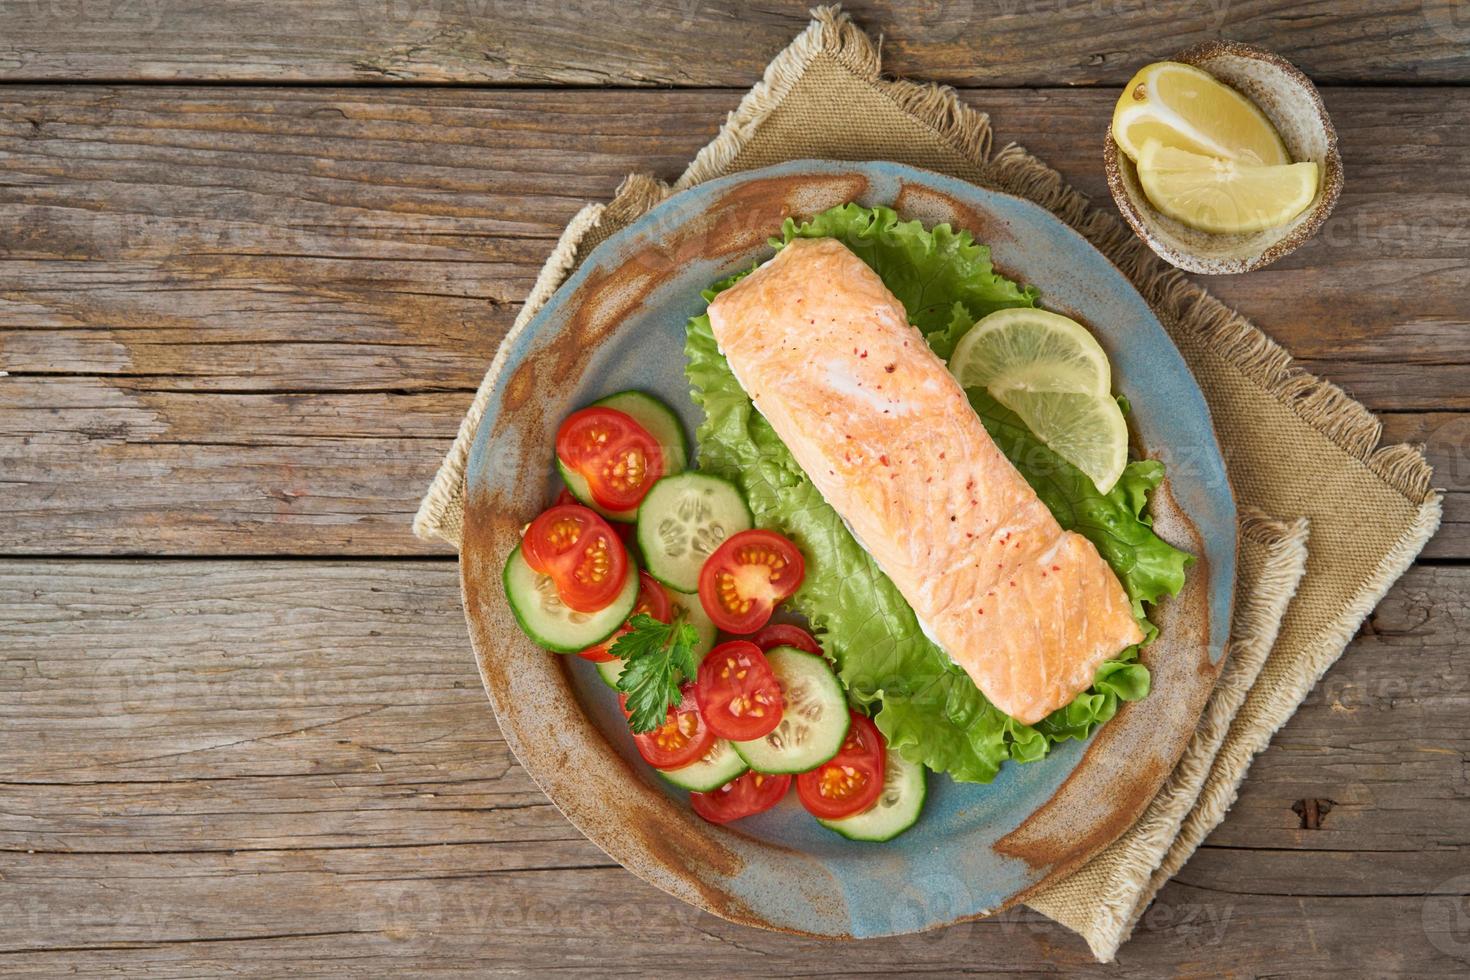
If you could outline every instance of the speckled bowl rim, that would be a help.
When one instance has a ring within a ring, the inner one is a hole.
[[[1163,216],[1145,200],[1136,200],[1122,179],[1121,168],[1133,169],[1134,165],[1119,149],[1111,134],[1111,119],[1104,135],[1103,159],[1107,183],[1117,207],[1134,232],[1157,254],[1172,265],[1185,271],[1206,274],[1237,274],[1263,268],[1299,248],[1316,235],[1333,211],[1341,193],[1344,177],[1336,132],[1317,88],[1300,69],[1274,52],[1237,41],[1214,40],[1196,44],[1166,59],[1203,68],[1201,63],[1219,55],[1230,55],[1263,61],[1281,70],[1307,94],[1323,128],[1327,144],[1322,187],[1312,206],[1308,219],[1252,257],[1230,260],[1206,257],[1174,249],[1156,238],[1149,226],[1149,220],[1164,220]]]

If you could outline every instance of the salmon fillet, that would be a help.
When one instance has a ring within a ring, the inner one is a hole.
[[[1064,529],[992,441],[959,385],[908,320],[904,308],[872,270],[841,243],[831,239],[796,239],[763,266],[715,299],[708,310],[715,339],[740,383],[815,485],[913,609],[925,631],[1002,711],[1024,723],[1035,723],[1091,685],[1100,663],[1143,638],[1122,585],[1089,540]]]

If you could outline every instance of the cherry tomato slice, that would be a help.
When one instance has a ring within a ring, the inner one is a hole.
[[[795,625],[782,623],[765,625],[748,639],[765,652],[779,646],[788,646],[816,655],[822,655],[822,651],[818,643],[809,632]]]
[[[693,684],[687,684],[681,689],[682,699],[678,706],[671,706],[665,724],[652,732],[632,734],[636,748],[645,761],[658,769],[677,769],[698,761],[713,747],[716,737],[703,720],[693,693]],[[619,703],[627,717],[626,695],[620,695]]]
[[[556,453],[561,462],[584,477],[597,504],[610,510],[621,511],[636,507],[648,490],[663,474],[663,452],[657,440],[630,416],[613,408],[591,407],[574,413],[562,423],[556,438]]]
[[[722,824],[771,809],[785,796],[789,789],[792,777],[788,775],[775,775],[749,771],[717,790],[709,792],[691,792],[690,799],[692,808],[700,816],[711,823]]]
[[[560,505],[547,509],[530,524],[523,538],[522,553],[528,565],[536,571],[551,577],[562,601],[574,611],[590,613],[603,609],[616,597],[625,584],[629,569],[627,551],[607,522],[589,508],[579,505]]]
[[[718,627],[732,633],[752,633],[766,624],[775,606],[796,591],[804,576],[804,560],[800,552],[790,540],[775,532],[757,529],[740,532],[727,538],[706,561],[701,570],[698,591],[703,608]]]
[[[884,779],[886,750],[880,734],[869,718],[854,712],[848,734],[840,750],[833,759],[797,777],[797,791],[803,806],[816,817],[824,819],[841,819],[861,812],[871,807],[881,795]]]
[[[640,585],[637,599],[628,620],[640,614],[647,614],[661,622],[669,622],[672,610],[670,598],[662,585],[646,572],[639,570]],[[630,631],[630,627],[626,624],[609,638],[601,643],[579,652],[579,656],[593,662],[607,662],[617,659],[609,652],[617,639]]]
[[[846,753],[855,759],[865,759],[871,761],[880,772],[884,769],[886,757],[886,742],[873,721],[866,716],[854,711],[850,712],[851,722],[839,754]]]
[[[636,525],[631,523],[609,520],[609,524],[631,554],[636,540]],[[577,505],[581,503],[566,487],[562,487],[553,501],[554,507],[566,504]]]
[[[750,641],[734,640],[723,643],[711,650],[699,666],[695,694],[706,723],[718,737],[739,741],[760,738],[776,728],[780,721],[785,703],[781,686],[763,652]]]

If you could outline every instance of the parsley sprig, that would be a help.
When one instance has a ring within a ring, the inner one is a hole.
[[[630,631],[617,639],[609,652],[624,661],[624,670],[617,683],[617,689],[625,694],[630,727],[634,733],[647,733],[665,724],[670,707],[681,703],[680,684],[695,676],[696,666],[693,649],[698,640],[697,630],[687,620],[685,611],[678,609],[670,623],[665,624],[646,614],[635,615],[629,622]]]

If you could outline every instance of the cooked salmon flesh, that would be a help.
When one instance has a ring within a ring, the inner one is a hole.
[[[1065,531],[990,438],[961,388],[907,318],[904,308],[873,271],[847,248],[833,239],[797,239],[743,281],[719,295],[708,309],[715,339],[739,382],[816,486],[912,607],[927,635],[961,666],[996,707],[1024,723],[1035,723],[1089,687],[1100,663],[1143,638],[1122,585],[1091,543],[1077,533]]]

